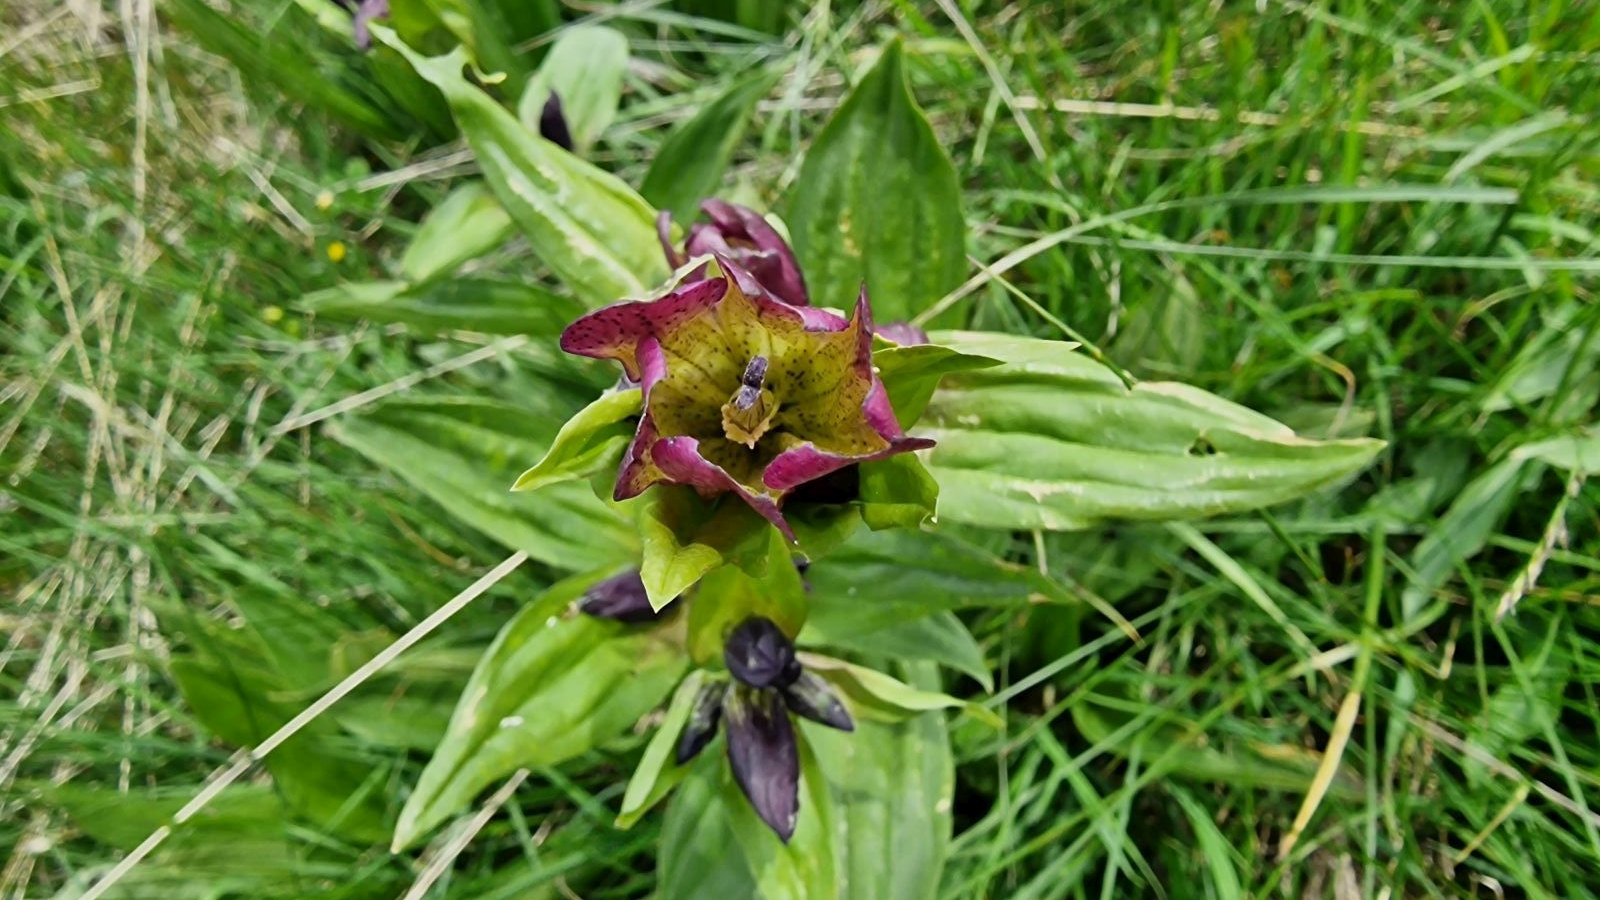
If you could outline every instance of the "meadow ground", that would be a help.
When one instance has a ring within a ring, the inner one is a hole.
[[[760,59],[788,67],[735,156],[734,192],[763,204],[795,178],[799,154],[873,46],[903,34],[912,83],[964,182],[971,255],[982,264],[1046,235],[1051,245],[959,304],[972,327],[1059,337],[1064,324],[1139,377],[1184,380],[1273,415],[1313,437],[1370,434],[1389,443],[1373,467],[1337,490],[1247,516],[1020,538],[1000,549],[1137,625],[1138,642],[1107,618],[1027,605],[963,610],[993,672],[1004,735],[958,727],[955,835],[941,897],[1597,897],[1600,885],[1600,512],[1592,413],[1600,393],[1600,14],[1590,2],[957,3],[953,0],[867,0],[813,10],[777,37],[639,2],[608,11],[635,35],[628,101],[591,158],[637,185],[664,133]],[[309,291],[390,272],[416,221],[473,162],[457,148],[358,140],[332,118],[204,50],[153,1],[23,3],[0,12],[0,638],[0,897],[74,896],[195,793],[207,777],[500,560],[506,548],[452,516],[359,439],[373,409],[449,388],[577,408],[540,377],[549,348],[316,318],[297,305]],[[389,855],[386,832],[482,646],[550,573],[526,565],[452,619],[434,640],[309,728],[125,880],[123,896],[646,897],[660,816],[619,832],[610,823],[639,741],[528,777],[459,854]],[[1319,797],[1281,781],[1273,761],[1341,757]],[[265,4],[250,26],[292,52],[295,35],[275,31],[286,4]],[[483,264],[538,275],[515,241]],[[981,696],[973,680],[948,676],[950,690]],[[691,80],[679,57],[722,74]]]

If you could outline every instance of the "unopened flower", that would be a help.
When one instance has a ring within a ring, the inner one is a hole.
[[[736,626],[725,642],[724,657],[734,684],[713,684],[700,689],[678,744],[676,758],[680,765],[695,757],[713,738],[720,721],[726,720],[728,758],[734,779],[759,816],[785,843],[792,837],[798,811],[799,762],[797,741],[790,714],[798,715],[840,730],[852,731],[855,724],[842,703],[823,679],[801,668],[791,641],[772,621],[754,616]]]
[[[703,202],[700,208],[711,221],[690,225],[682,252],[676,249],[670,240],[671,212],[662,210],[657,219],[658,234],[669,263],[675,270],[695,257],[713,254],[730,259],[750,273],[773,297],[785,303],[798,306],[808,305],[808,295],[804,279],[789,245],[771,224],[753,209],[711,198]]]
[[[649,602],[640,571],[633,569],[597,583],[588,589],[578,603],[578,610],[586,615],[629,623],[654,622],[659,615]]]
[[[617,501],[635,497],[654,484],[690,485],[707,496],[734,492],[792,540],[794,536],[779,507],[796,487],[858,463],[933,446],[933,441],[904,435],[871,362],[873,327],[865,289],[860,294],[851,320],[815,307],[798,307],[774,300],[752,276],[731,259],[718,256],[719,276],[686,284],[656,300],[622,302],[585,315],[564,330],[560,344],[567,353],[620,361],[627,377],[640,383],[645,403],[634,441],[625,453],[614,492]]]

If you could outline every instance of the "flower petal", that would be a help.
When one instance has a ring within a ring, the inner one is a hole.
[[[854,731],[853,719],[827,681],[812,672],[802,672],[801,676],[791,685],[782,689],[782,695],[789,710],[796,714],[829,727],[848,732]]]
[[[706,460],[699,451],[699,441],[690,437],[662,438],[654,444],[651,455],[653,463],[669,483],[693,486],[705,496],[726,492],[733,492],[774,525],[791,541],[795,540],[794,532],[782,515],[776,497],[756,491],[732,477],[726,470]]]
[[[715,736],[723,713],[724,700],[731,687],[724,682],[712,682],[702,686],[696,696],[675,750],[675,762],[681,766],[696,757]]]
[[[639,344],[645,337],[672,334],[714,307],[727,290],[727,281],[712,279],[686,285],[656,300],[620,302],[589,313],[569,325],[561,335],[560,346],[564,351],[577,355],[600,359],[613,359],[621,362],[630,379],[640,380],[640,367],[636,357]]]
[[[786,843],[793,836],[798,810],[799,763],[796,737],[786,709],[775,691],[735,686],[724,706],[728,738],[728,757],[735,780],[760,818]]]

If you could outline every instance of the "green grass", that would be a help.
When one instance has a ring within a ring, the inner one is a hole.
[[[635,52],[662,65],[631,74],[628,103],[594,159],[636,185],[664,131],[762,59],[793,70],[759,114],[728,183],[763,203],[794,177],[798,155],[878,40],[903,32],[914,86],[966,183],[971,255],[988,265],[1041,238],[1046,245],[956,302],[976,327],[1060,337],[1059,319],[1138,377],[1185,380],[1271,414],[1314,436],[1372,434],[1390,442],[1377,465],[1340,491],[1229,521],[980,539],[1132,622],[1138,642],[1106,619],[1046,605],[964,612],[994,666],[1005,733],[957,727],[956,837],[944,897],[1591,897],[1600,893],[1600,493],[1580,476],[1508,455],[1517,446],[1591,425],[1600,385],[1600,237],[1600,17],[1581,3],[1010,4],[902,0],[841,5],[807,17],[784,41],[648,5],[628,6]],[[504,547],[453,520],[418,490],[312,427],[275,434],[273,426],[478,349],[481,336],[430,338],[302,316],[294,301],[337,281],[385,275],[419,214],[442,195],[438,150],[365,143],[237,73],[168,27],[26,7],[0,14],[17,43],[0,40],[0,372],[0,584],[9,600],[0,616],[0,897],[73,896],[200,787],[206,777],[504,557]],[[128,877],[129,896],[404,896],[427,859],[386,854],[383,834],[483,644],[551,574],[526,565],[441,629],[417,659],[369,684],[216,804],[211,835],[181,834]],[[659,814],[626,833],[609,827],[640,737],[527,780],[432,888],[429,897],[646,897]],[[406,389],[521,397],[560,375],[551,406],[580,403],[586,376],[527,347]],[[1281,773],[1313,764],[1333,742],[1344,746],[1337,777],[1289,848],[1304,796]],[[533,264],[515,245],[484,262],[492,271],[529,274]],[[411,162],[394,181],[369,176]]]

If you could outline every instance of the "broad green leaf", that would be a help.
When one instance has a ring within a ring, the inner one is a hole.
[[[531,132],[537,133],[543,109],[552,90],[557,95],[574,144],[573,152],[581,156],[588,150],[615,118],[622,97],[623,79],[629,59],[628,40],[620,31],[601,25],[578,25],[563,30],[531,79],[519,102],[518,112],[521,123]]]
[[[434,398],[388,403],[361,416],[335,420],[328,429],[329,436],[391,470],[464,523],[511,548],[524,550],[537,560],[567,571],[588,569],[637,558],[638,539],[625,519],[596,497],[586,483],[555,484],[534,495],[511,493],[508,489],[523,462],[542,457],[547,446],[533,437],[539,417],[526,410],[492,401],[463,398]],[[550,434],[558,427],[547,420]]]
[[[953,763],[945,721],[939,715],[924,715],[896,725],[861,720],[852,734],[802,723],[802,730],[814,750],[820,770],[829,783],[835,824],[835,863],[843,900],[928,900],[936,896],[950,842],[953,795]],[[906,668],[909,682],[924,687],[938,683],[932,665],[921,664]]]
[[[690,765],[690,774],[674,794],[663,819],[657,869],[659,874],[656,895],[659,900],[710,900],[714,898],[756,898],[760,895],[742,853],[738,852],[729,807],[722,802],[722,785],[731,780],[724,755],[709,748]]]
[[[1187,385],[1146,381],[1128,389],[1113,377],[1097,377],[1085,366],[1098,368],[1053,342],[1011,338],[1012,345],[1024,348],[1019,364],[950,376],[931,401],[918,433],[938,441],[926,461],[941,490],[940,515],[944,520],[1000,529],[1080,530],[1108,520],[1172,520],[1244,511],[1290,500],[1342,481],[1366,466],[1384,444],[1371,438],[1318,441],[1303,438],[1267,417]],[[959,336],[943,337],[965,352]]]
[[[861,79],[812,144],[788,196],[787,215],[795,250],[815,303],[843,307],[865,282],[879,321],[909,320],[961,283],[967,268],[964,246],[965,229],[959,179],[947,153],[912,96],[904,71],[902,46],[897,39],[886,46],[876,64]],[[955,311],[935,321],[959,316]]]
[[[873,352],[873,360],[900,425],[909,430],[921,417],[942,378],[949,374],[998,366],[1002,364],[1000,360],[962,353],[936,344],[880,347]]]
[[[752,616],[761,616],[771,620],[790,636],[797,635],[804,625],[807,609],[805,589],[794,563],[788,543],[776,529],[766,528],[760,532],[766,539],[766,553],[742,565],[728,564],[712,570],[701,580],[690,605],[687,642],[690,655],[699,665],[722,666],[724,637],[739,623]]]
[[[838,840],[830,787],[804,732],[796,730],[800,763],[799,810],[793,835],[786,845],[762,822],[732,779],[724,782],[721,801],[728,809],[735,839],[758,886],[759,896],[765,900],[826,900],[843,896],[835,859]]]
[[[410,50],[387,30],[377,25],[372,33],[406,57],[421,75],[442,91],[492,190],[542,261],[586,303],[594,307],[629,297],[644,297],[668,276],[668,269],[654,229],[655,211],[620,179],[560,149],[529,130],[462,75],[465,53],[459,49],[443,57],[426,58]]]
[[[736,558],[743,548],[754,546],[769,528],[746,504],[735,502],[709,504],[703,501],[689,487],[655,486],[637,500],[638,530],[642,548],[641,575],[652,606],[659,610],[696,583],[707,573]]]
[[[667,796],[691,771],[691,765],[676,765],[674,754],[678,739],[687,721],[701,688],[706,682],[706,672],[698,669],[685,677],[674,694],[665,714],[647,746],[625,790],[616,825],[620,828],[629,828],[654,806]]]
[[[771,89],[781,73],[778,69],[756,72],[735,85],[670,134],[658,148],[640,189],[644,198],[657,207],[671,212],[680,222],[694,218],[699,202],[714,195],[756,105]]]
[[[861,513],[863,520],[873,531],[901,527],[915,529],[932,519],[937,511],[939,486],[915,454],[905,453],[882,460],[864,463],[859,466]]]
[[[898,722],[922,713],[945,709],[961,709],[990,724],[999,726],[999,719],[989,711],[943,693],[918,689],[879,671],[822,655],[802,652],[797,655],[805,667],[825,679],[850,701],[852,711],[879,721]]]
[[[512,491],[532,491],[549,485],[586,478],[600,470],[609,462],[613,462],[630,441],[635,429],[628,419],[639,414],[642,408],[642,394],[636,389],[608,391],[563,424],[545,456],[520,476],[512,486]]]
[[[362,318],[385,323],[400,323],[426,333],[469,331],[491,334],[524,335],[552,341],[585,309],[575,300],[527,283],[484,278],[469,277],[436,280],[413,285],[398,281],[353,282],[305,295],[300,302],[305,309],[335,318],[350,319]]]
[[[571,579],[555,586],[508,621],[480,662],[453,713],[446,737],[434,753],[402,811],[393,839],[396,850],[410,845],[448,817],[466,808],[480,791],[519,768],[557,765],[623,733],[667,697],[687,666],[681,649],[669,643],[659,629],[633,626],[565,612],[602,573]]]
[[[207,730],[223,741],[238,747],[255,747],[300,712],[305,703],[293,699],[283,678],[265,661],[246,636],[205,621],[191,618],[185,631],[195,651],[173,658],[168,672],[189,707]],[[381,839],[387,825],[380,783],[370,780],[375,773],[368,762],[354,758],[342,744],[332,721],[312,721],[266,757],[265,765],[289,808],[327,830],[365,844]]]
[[[304,846],[291,839],[296,828],[286,816],[283,800],[271,785],[240,784],[218,796],[190,820],[178,826],[162,845],[103,896],[110,898],[210,899],[223,896],[304,897],[307,876],[337,877],[337,867],[308,860]],[[169,825],[174,814],[203,789],[203,785],[129,791],[69,782],[36,786],[44,802],[63,809],[76,827],[94,840],[127,853],[157,829]],[[82,892],[69,889],[56,896],[80,896]]]
[[[1578,474],[1600,473],[1600,427],[1582,428],[1576,432],[1521,445],[1510,452],[1509,458],[1513,460],[1538,460],[1552,466]]]
[[[482,181],[473,180],[463,184],[453,190],[425,216],[398,263],[401,275],[409,281],[420,282],[451,273],[463,263],[479,257],[503,244],[513,231],[513,221]]]
[[[938,612],[862,633],[850,629],[830,630],[831,624],[838,621],[838,617],[825,618],[821,627],[813,627],[813,620],[808,620],[807,630],[801,636],[803,644],[879,655],[901,660],[929,661],[953,668],[973,677],[988,691],[993,691],[992,675],[982,650],[961,620],[949,612]]]
[[[862,534],[810,568],[806,576],[811,586],[807,632],[830,635],[865,635],[939,612],[979,606],[1014,606],[1032,602],[1075,603],[1065,591],[1034,569],[1005,560],[944,530],[927,533],[892,531]]]

